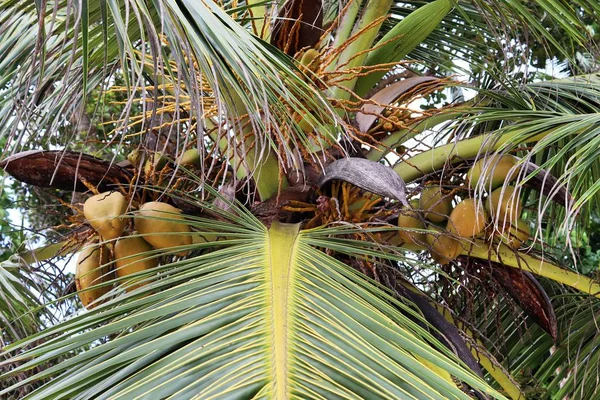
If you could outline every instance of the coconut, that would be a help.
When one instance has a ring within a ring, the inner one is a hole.
[[[158,266],[158,262],[157,258],[143,253],[153,250],[148,242],[138,236],[129,236],[131,237],[120,238],[116,243],[114,249],[116,269],[116,273],[117,277],[121,278],[143,271],[154,268]],[[126,286],[126,290],[129,291],[142,286],[142,284],[130,286],[131,279],[120,281]]]
[[[517,164],[517,159],[510,155],[502,155],[496,154],[486,158],[480,159],[474,163],[467,175],[467,179],[470,187],[474,190],[478,183],[485,189],[495,189],[504,184],[511,182],[517,177],[518,172],[515,168],[511,174],[510,172],[513,166]]]
[[[477,235],[483,231],[486,225],[487,217],[484,209],[480,202],[470,198],[464,200],[457,204],[450,214],[448,224],[448,229],[455,234],[462,237],[469,238]]]
[[[319,53],[317,50],[310,48],[302,55],[300,62],[300,68],[304,73],[307,69],[313,72],[315,72],[319,69],[320,65]]]
[[[521,216],[522,206],[518,196],[515,192],[515,187],[511,186],[504,186],[506,187],[501,187],[493,191],[488,198],[486,205],[487,210],[495,220],[503,221],[508,220],[515,220]]]
[[[143,237],[150,244],[157,249],[167,249],[178,246],[188,245],[192,244],[192,238],[190,234],[190,227],[182,221],[186,220],[179,209],[166,203],[158,202],[149,202],[142,205],[139,210],[134,219],[135,228]],[[175,254],[183,256],[188,254],[189,250],[184,250]]]
[[[420,250],[425,248],[425,234],[418,232],[411,232],[412,229],[424,229],[425,227],[421,217],[417,211],[411,210],[411,207],[404,206],[402,213],[398,216],[398,227],[405,228],[408,230],[399,230],[398,237],[403,243],[402,247],[413,250]],[[418,208],[418,200],[413,200],[411,203],[412,208]]]
[[[89,309],[98,304],[94,302],[103,295],[109,292],[111,288],[107,285],[100,287],[93,287],[108,281],[114,278],[114,273],[110,271],[108,264],[109,260],[109,251],[105,246],[99,245],[97,239],[87,243],[84,249],[80,253],[77,260],[75,279],[76,287],[80,298],[84,306]]]
[[[184,152],[179,161],[179,165],[192,165],[199,166],[200,164],[200,157],[199,153],[197,149],[191,149]]]
[[[437,186],[426,186],[421,193],[420,202],[420,208],[430,212],[425,212],[425,218],[433,222],[443,222],[452,209],[451,198],[443,195],[441,187]]]
[[[502,242],[508,246],[514,249],[518,249],[529,239],[531,234],[529,224],[521,219],[517,219],[516,223],[504,223],[500,232],[499,237]]]
[[[127,220],[123,216],[127,208],[127,200],[120,192],[105,192],[93,196],[86,200],[83,208],[84,216],[90,224],[104,240],[109,240],[117,238],[122,234],[127,224]]]
[[[462,249],[461,243],[457,240],[449,236],[441,234],[440,235],[426,234],[426,240],[430,247],[429,251],[432,258],[438,263],[444,265],[457,258]]]
[[[151,154],[144,164],[144,171],[145,177],[151,176],[153,172],[160,171],[166,164],[167,160],[160,151],[156,153]]]
[[[127,160],[133,165],[136,166],[138,163],[140,159],[140,151],[137,149],[132,150],[127,156]]]

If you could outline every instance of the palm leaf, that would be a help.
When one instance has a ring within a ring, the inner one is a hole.
[[[219,223],[228,240],[217,242],[221,248],[158,267],[159,277],[151,283],[13,345],[7,350],[16,352],[8,363],[22,362],[11,375],[87,346],[91,348],[39,373],[16,386],[52,376],[56,377],[27,398],[69,397],[86,398],[92,395],[99,398],[169,397],[186,398],[262,397],[361,398],[469,398],[442,371],[446,371],[469,386],[501,398],[458,362],[455,356],[403,312],[409,309],[363,278],[353,270],[310,244],[312,235],[323,242],[326,236],[318,230],[299,232],[299,226],[274,223],[268,230],[250,215],[242,215],[237,224]],[[198,218],[191,223],[203,232],[215,222]],[[45,343],[23,352],[17,350],[45,338]],[[200,250],[215,244],[195,245]]]

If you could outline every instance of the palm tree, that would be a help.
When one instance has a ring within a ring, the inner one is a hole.
[[[0,10],[0,128],[8,150],[2,165],[7,173],[28,184],[78,193],[52,244],[18,254],[0,267],[0,286],[21,296],[1,296],[2,331],[17,320],[30,328],[8,331],[1,356],[0,396],[26,398],[473,398],[596,398],[598,282],[577,270],[577,246],[600,199],[599,79],[593,72],[598,54],[597,19],[600,7],[594,0],[535,2],[466,0],[299,2],[90,1],[23,2],[2,0]],[[98,232],[104,236],[92,286],[84,284],[83,264],[95,257],[79,257],[77,278],[80,291],[50,292],[40,306],[35,300],[47,261],[98,248]],[[123,194],[125,208],[117,213],[123,229],[100,227],[81,205],[90,193],[105,198],[111,191]],[[79,295],[87,307],[58,322],[51,319],[65,302],[77,301]],[[564,61],[560,80],[534,68],[553,58]],[[126,237],[141,245],[123,256],[117,246]]]

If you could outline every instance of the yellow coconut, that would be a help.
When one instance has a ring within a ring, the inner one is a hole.
[[[407,228],[407,230],[401,230],[398,234],[399,239],[403,242],[402,247],[413,250],[420,250],[425,248],[426,241],[425,238],[425,234],[419,232],[409,231],[413,229],[424,229],[425,225],[418,212],[413,210],[409,207],[405,206],[399,215],[398,220],[398,226],[401,228]],[[418,200],[413,200],[411,203],[412,208],[418,208]]]
[[[500,231],[499,237],[502,242],[508,246],[514,249],[518,249],[530,238],[531,234],[529,224],[521,219],[517,219],[516,223],[504,223]]]
[[[433,222],[441,222],[445,220],[447,215],[449,215],[452,208],[450,196],[444,196],[444,195],[440,186],[435,185],[431,186],[426,186],[421,193],[420,202],[420,208],[430,212],[425,212],[425,218]]]
[[[503,221],[508,220],[515,220],[520,217],[522,209],[522,205],[518,196],[515,192],[515,187],[511,186],[504,186],[506,187],[501,187],[493,191],[488,198],[486,205],[487,210],[495,220]]]
[[[110,267],[106,265],[109,261],[109,250],[104,246],[98,244],[97,240],[88,243],[78,256],[75,275],[75,281],[79,296],[84,306],[89,309],[98,304],[94,302],[111,289],[109,285],[99,287],[89,288],[108,281],[114,278],[114,273],[110,271]]]
[[[430,247],[429,250],[431,257],[438,263],[444,265],[457,258],[462,249],[461,243],[457,240],[449,236],[441,234],[440,235],[426,234],[426,240]]]
[[[149,202],[142,205],[139,210],[134,219],[135,228],[143,237],[143,238],[155,248],[160,249],[170,248],[178,246],[190,245],[192,242],[189,225],[184,223],[184,217],[179,209],[166,203],[158,202]],[[188,249],[177,253],[177,255],[184,256],[188,254]]]
[[[116,243],[114,249],[116,269],[116,273],[117,277],[121,278],[143,271],[154,268],[158,266],[158,258],[142,254],[154,250],[147,241],[138,236],[129,236],[131,237],[120,238]],[[143,285],[128,285],[132,280],[122,280],[122,284],[127,285],[126,290],[130,291]]]
[[[517,159],[510,155],[499,155],[497,154],[480,159],[474,163],[467,175],[468,182],[471,188],[475,189],[478,183],[485,189],[489,189],[491,184],[492,190],[497,188],[507,182],[507,183],[511,182],[517,177],[518,173],[516,169],[509,175],[511,168],[517,163]]]
[[[85,218],[103,239],[108,240],[117,238],[123,233],[128,221],[123,216],[127,208],[127,200],[120,192],[105,192],[93,196],[86,200],[83,210]]]
[[[448,229],[457,235],[462,237],[469,238],[477,235],[483,231],[486,225],[487,217],[484,209],[481,203],[474,199],[469,199],[464,200],[457,204],[450,214],[448,224]]]

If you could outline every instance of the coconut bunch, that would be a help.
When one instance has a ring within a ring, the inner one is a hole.
[[[516,250],[523,246],[530,237],[529,225],[520,218],[523,206],[517,189],[509,184],[516,179],[515,167],[517,159],[511,156],[501,155],[477,161],[467,173],[467,184],[472,188],[479,186],[493,190],[484,199],[467,197],[460,200],[453,207],[454,195],[445,192],[440,185],[426,185],[422,191],[420,198],[411,200],[410,206],[405,206],[398,218],[398,226],[403,229],[399,231],[396,242],[400,241],[402,247],[412,250],[428,250],[432,259],[441,264],[446,264],[457,258],[464,248],[468,248],[473,242],[473,238],[482,239],[491,242],[501,242]],[[427,230],[437,233],[423,232]]]
[[[116,276],[128,292],[139,287],[143,284],[132,284],[135,278],[126,279],[132,275],[158,267],[158,257],[147,257],[148,251],[188,246],[192,243],[191,228],[185,221],[185,217],[178,208],[163,202],[148,202],[141,205],[133,217],[133,230],[129,236],[126,232],[131,219],[126,216],[128,201],[121,193],[115,191],[97,194],[87,199],[83,208],[84,217],[97,233],[86,244],[78,257],[75,280],[80,298],[86,309],[98,304],[96,300],[108,293],[111,287],[108,283]],[[190,250],[183,250],[176,253],[179,257],[187,255]]]

